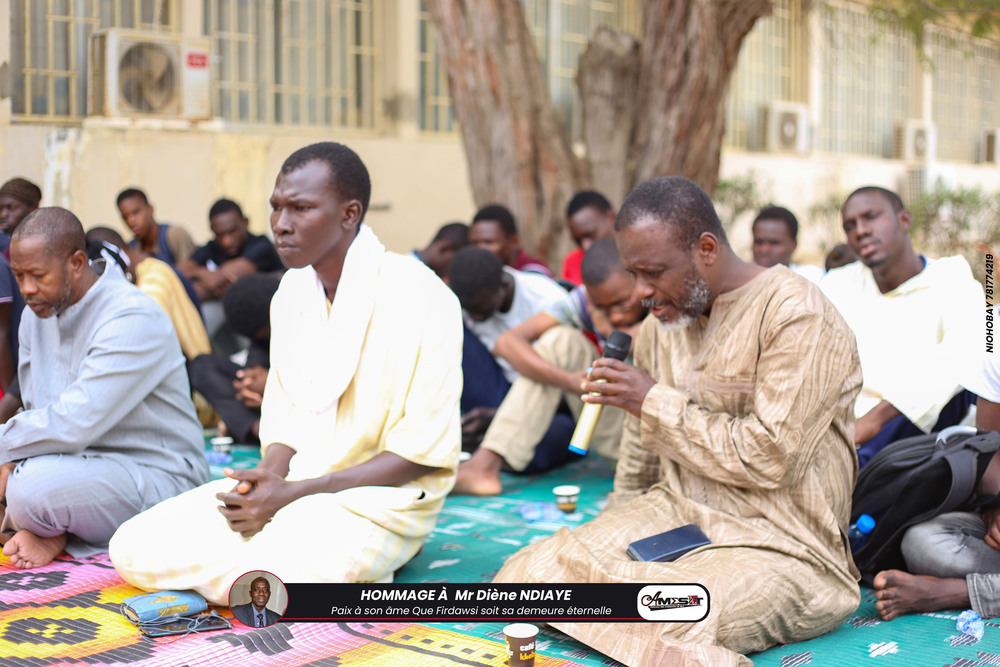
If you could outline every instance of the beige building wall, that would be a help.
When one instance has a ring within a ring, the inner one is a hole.
[[[42,186],[44,204],[68,207],[80,217],[86,227],[109,226],[129,235],[114,204],[117,192],[132,185],[146,190],[159,220],[184,225],[199,243],[210,239],[206,212],[217,197],[228,197],[240,203],[251,221],[253,231],[264,234],[268,227],[268,200],[282,161],[294,150],[315,141],[341,141],[356,150],[368,166],[374,187],[368,221],[390,249],[403,253],[425,245],[438,227],[449,221],[470,221],[475,209],[461,143],[457,137],[384,137],[331,131],[327,133],[298,133],[278,130],[227,128],[215,123],[191,124],[92,118],[79,127],[23,124],[0,124],[0,182],[21,175]],[[908,169],[914,167],[902,161],[815,153],[805,157],[725,150],[720,175],[724,179],[752,172],[762,193],[796,213],[804,227],[799,249],[807,260],[817,260],[831,232],[811,225],[806,212],[814,203],[870,183],[905,193]],[[938,162],[929,168],[951,184],[1000,191],[1000,170],[994,165]],[[749,251],[749,220],[733,229],[733,244],[743,255]]]
[[[90,117],[79,124],[48,124],[12,121],[8,73],[10,58],[10,0],[0,0],[0,182],[19,175],[36,182],[43,189],[43,205],[64,206],[78,215],[86,227],[111,226],[130,238],[114,203],[119,191],[132,185],[146,191],[159,221],[184,225],[199,244],[211,238],[206,214],[216,198],[227,197],[239,202],[250,219],[253,232],[264,233],[268,228],[269,198],[282,161],[296,149],[318,141],[338,141],[352,147],[367,165],[374,185],[368,221],[389,249],[401,252],[424,247],[438,227],[449,221],[470,221],[475,210],[459,136],[420,134],[415,109],[419,77],[414,63],[418,3],[411,0],[384,0],[382,103],[395,108],[374,131],[229,125],[220,121],[199,122]],[[199,35],[202,30],[202,1],[180,0],[179,26],[182,34]]]
[[[91,117],[77,124],[46,124],[12,121],[8,74],[11,44],[9,0],[0,0],[0,182],[18,174],[36,182],[43,188],[43,204],[65,206],[78,214],[86,226],[108,225],[127,233],[115,207],[115,195],[125,187],[136,186],[146,190],[160,220],[184,225],[199,243],[209,239],[207,212],[214,199],[225,196],[242,204],[256,233],[268,230],[268,199],[282,161],[295,149],[316,141],[337,140],[354,148],[369,167],[373,183],[372,205],[367,219],[389,248],[403,253],[426,244],[438,226],[454,220],[469,221],[475,210],[459,135],[422,134],[417,124],[418,72],[415,61],[419,4],[412,0],[383,0],[379,103],[385,113],[376,129],[365,131],[330,128],[326,130],[236,125],[217,120],[204,122],[120,119]],[[794,211],[804,221],[800,249],[807,260],[817,258],[832,232],[810,225],[807,213],[812,204],[869,182],[902,191],[910,165],[904,161],[812,152],[802,155],[724,150],[721,171],[723,179],[752,171],[762,192]],[[951,185],[1000,190],[1000,166],[965,163],[936,163],[929,167]],[[179,0],[179,27],[187,35],[198,35],[202,29],[202,0]],[[927,74],[912,84],[914,102],[928,118]],[[734,245],[745,254],[749,249],[748,220],[734,229]],[[815,126],[820,100],[818,90],[810,90],[810,123]],[[809,80],[818,85],[818,63],[811,59]]]
[[[337,140],[352,147],[368,166],[374,187],[367,221],[391,250],[405,252],[425,245],[438,227],[451,220],[470,220],[474,210],[461,144],[457,138],[402,139],[376,136],[351,136],[332,129],[328,134],[225,128],[213,123],[200,124],[94,119],[85,120],[82,127],[24,124],[0,125],[0,183],[14,176],[25,176],[43,188],[43,204],[67,207],[79,216],[85,227],[111,226],[129,237],[114,202],[119,191],[133,185],[146,191],[158,220],[180,224],[190,231],[198,243],[209,240],[207,213],[215,199],[226,196],[240,203],[258,234],[268,229],[269,198],[282,162],[293,151],[315,141]]]

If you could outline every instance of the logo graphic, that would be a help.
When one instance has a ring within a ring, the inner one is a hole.
[[[637,596],[637,609],[642,618],[653,621],[666,621],[697,622],[707,617],[710,608],[708,591],[701,584],[671,584],[669,585],[653,585],[642,587]]]

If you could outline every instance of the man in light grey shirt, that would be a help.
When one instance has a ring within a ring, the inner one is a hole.
[[[7,506],[0,509],[3,551],[17,568],[44,566],[65,549],[76,558],[106,550],[110,537],[122,522],[158,502],[208,481],[201,429],[194,410],[180,346],[168,316],[154,301],[111,270],[98,277],[87,262],[83,228],[76,216],[62,208],[44,208],[33,213],[15,231],[11,244],[11,266],[28,307],[21,322],[18,376],[24,410],[0,426],[0,489]]]

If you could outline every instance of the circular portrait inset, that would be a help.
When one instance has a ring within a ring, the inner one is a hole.
[[[274,574],[260,570],[248,572],[240,576],[229,590],[229,606],[237,620],[250,627],[267,627],[277,622],[285,612],[288,604],[287,591],[283,583]]]

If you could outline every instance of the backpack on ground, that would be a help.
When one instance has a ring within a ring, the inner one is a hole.
[[[1000,434],[990,431],[981,431],[971,426],[954,426],[940,432],[908,438],[891,443],[876,454],[860,472],[852,503],[851,526],[865,513],[875,518],[875,525],[861,548],[854,553],[854,560],[862,575],[862,581],[870,586],[875,575],[885,569],[907,569],[900,548],[906,529],[914,525],[951,511],[976,511],[994,500],[997,496],[979,496],[976,489],[993,455],[1000,447]]]

